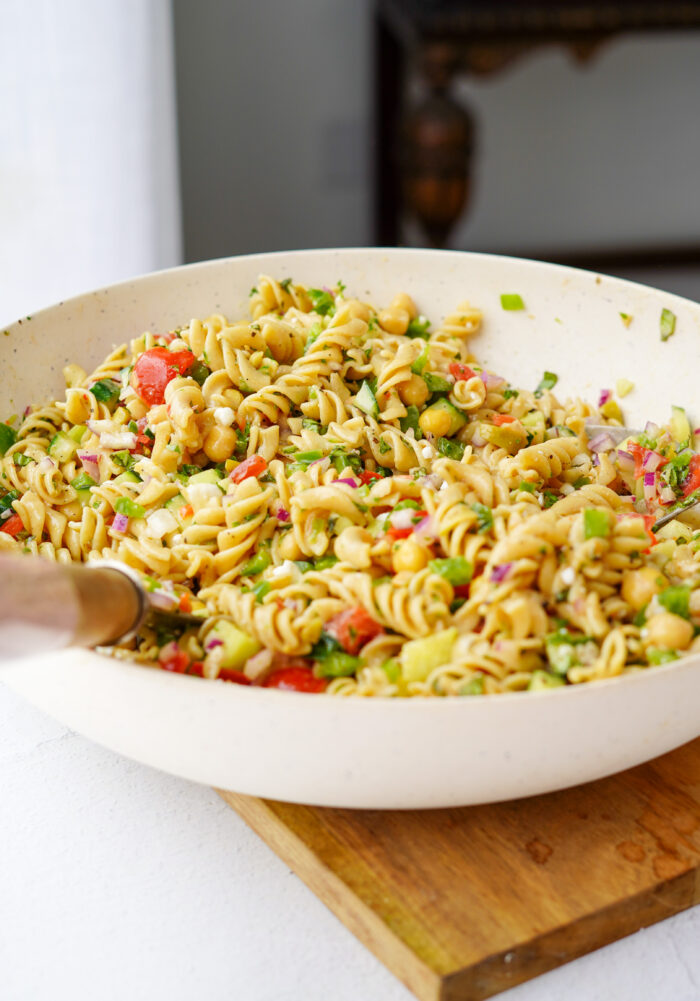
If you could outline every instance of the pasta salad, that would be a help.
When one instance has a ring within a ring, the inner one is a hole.
[[[678,519],[653,532],[657,515],[700,491],[700,459],[687,415],[675,407],[669,427],[650,426],[620,442],[607,431],[589,438],[587,424],[621,426],[622,412],[612,390],[602,390],[598,404],[555,397],[556,373],[545,372],[538,385],[523,389],[481,366],[469,347],[482,322],[481,311],[464,301],[435,328],[404,292],[383,309],[351,296],[342,283],[320,289],[262,275],[250,295],[250,316],[233,320],[217,314],[165,333],[146,333],[113,351],[90,375],[77,365],[67,365],[65,397],[0,424],[0,549],[64,562],[118,559],[139,571],[158,604],[201,617],[201,627],[167,631],[144,627],[133,644],[110,652],[171,671],[235,683],[338,695],[391,696],[472,696],[573,685],[646,669],[700,648],[700,535]],[[502,296],[503,309],[523,308],[516,293]]]

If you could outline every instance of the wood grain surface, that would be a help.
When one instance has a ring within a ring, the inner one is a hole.
[[[379,959],[423,1001],[475,1001],[488,997],[700,902],[700,739],[669,754],[617,776],[545,796],[487,806],[427,811],[358,811],[311,807],[262,800],[222,791],[221,795]]]

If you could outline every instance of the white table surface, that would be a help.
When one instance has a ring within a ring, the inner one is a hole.
[[[40,713],[0,684],[0,996],[3,1001],[191,1001],[411,1001],[413,996],[387,971],[210,789],[157,772],[102,749]],[[700,997],[700,906],[501,995],[502,1001],[695,1001]]]

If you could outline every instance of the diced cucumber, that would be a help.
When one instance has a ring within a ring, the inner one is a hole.
[[[451,423],[449,428],[443,436],[448,438],[454,436],[460,429],[466,425],[467,419],[463,413],[458,409],[447,399],[443,397],[438,399],[423,411],[423,413],[432,412],[442,412],[448,415]]]
[[[405,682],[424,681],[435,668],[449,662],[454,644],[457,637],[457,630],[453,627],[424,638],[410,641],[404,644],[401,653],[402,675]]]
[[[543,670],[535,670],[532,675],[528,686],[528,690],[533,691],[543,690],[552,688],[561,687],[567,683],[561,676],[550,674]]]
[[[79,445],[81,443],[88,433],[88,428],[84,425],[77,425],[70,428],[67,433],[68,436]]]
[[[499,448],[503,448],[511,454],[526,446],[527,442],[527,434],[521,428],[514,424],[507,424],[499,426],[485,423],[479,423],[479,434],[488,442]]]
[[[134,471],[126,470],[117,476],[113,481],[116,484],[142,482],[140,478]]]
[[[221,478],[220,474],[214,469],[207,469],[190,476],[188,482],[189,485],[200,483],[218,484],[220,482]]]
[[[537,409],[526,414],[520,418],[520,424],[533,436],[529,443],[541,443],[544,439],[546,428],[546,421],[543,413]]]
[[[223,646],[223,655],[220,663],[223,668],[238,669],[243,667],[246,661],[262,649],[262,645],[255,639],[226,620],[219,620],[207,635],[205,645],[207,649],[212,640],[219,640]]]
[[[58,463],[64,463],[70,461],[76,453],[78,445],[68,434],[59,431],[51,440],[48,450],[48,454]]]
[[[683,408],[676,406],[671,406],[672,414],[669,426],[674,441],[678,443],[687,442],[691,434],[690,424]]]
[[[370,416],[377,418],[379,415],[379,408],[376,397],[367,381],[364,381],[361,386],[356,396],[355,401],[357,407]]]
[[[355,674],[361,665],[361,659],[351,655],[343,651],[334,651],[318,662],[317,669],[317,673],[322,677],[346,677]]]

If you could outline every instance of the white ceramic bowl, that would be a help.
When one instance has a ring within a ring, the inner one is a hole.
[[[150,670],[76,649],[11,663],[2,668],[2,681],[53,716],[98,742],[145,763],[200,782],[259,796],[331,806],[374,808],[424,808],[482,803],[545,792],[594,779],[650,759],[700,734],[700,657],[695,657],[624,678],[543,692],[468,699],[388,700],[343,699],[243,687]],[[625,376],[637,385],[625,402],[628,423],[668,419],[670,403],[685,405],[698,423],[700,408],[692,412],[700,360],[700,306],[639,285],[571,269],[497,256],[416,250],[355,249],[264,254],[211,262],[150,275],[65,302],[9,327],[0,347],[4,376],[0,393],[0,414],[6,415],[61,392],[61,367],[70,360],[89,368],[116,344],[147,329],[163,330],[214,312],[244,316],[248,292],[261,272],[318,286],[342,279],[352,294],[386,305],[397,291],[408,291],[434,323],[465,297],[485,311],[483,331],[473,342],[477,356],[516,385],[535,387],[545,369],[559,373],[558,395],[580,394],[596,401],[600,389]],[[677,314],[676,333],[662,345],[658,320],[663,306]],[[527,305],[524,312],[503,312],[500,293],[519,292]],[[634,316],[629,328],[621,322],[620,311]]]

